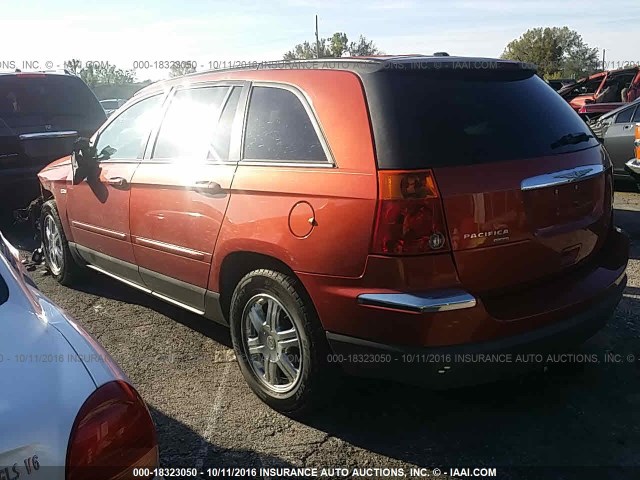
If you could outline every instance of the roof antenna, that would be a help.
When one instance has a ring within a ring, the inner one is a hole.
[[[20,69],[16,68],[14,73],[20,73],[23,71]]]

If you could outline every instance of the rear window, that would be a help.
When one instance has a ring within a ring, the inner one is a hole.
[[[97,117],[104,121],[104,112],[97,99],[86,84],[80,79],[74,76],[66,75],[44,75],[40,76],[18,75],[0,75],[0,116],[9,123],[12,118],[31,115],[48,116],[62,116],[66,115],[86,117]]]
[[[505,72],[448,70],[439,72],[383,71],[365,75],[363,79],[371,112],[379,168],[419,168],[476,164],[515,159],[526,159],[581,150],[599,144],[586,125],[563,98],[531,71]]]

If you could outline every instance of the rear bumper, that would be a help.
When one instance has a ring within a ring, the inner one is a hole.
[[[407,383],[429,386],[433,388],[452,388],[488,382],[541,367],[551,354],[564,352],[569,348],[581,344],[604,326],[613,313],[620,300],[628,279],[624,271],[594,307],[564,320],[526,333],[490,341],[440,347],[412,347],[382,344],[348,336],[327,332],[327,338],[333,351],[329,361],[339,364],[347,373],[361,376],[392,379]]]

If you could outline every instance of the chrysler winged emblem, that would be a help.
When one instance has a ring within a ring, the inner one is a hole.
[[[557,175],[554,175],[554,178],[562,179],[566,179],[571,182],[578,180],[584,177],[590,173],[592,169],[585,169],[581,170],[575,170]]]

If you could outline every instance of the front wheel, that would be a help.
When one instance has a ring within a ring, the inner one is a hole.
[[[70,285],[78,276],[80,272],[80,268],[76,263],[71,254],[58,212],[55,200],[49,200],[43,204],[41,212],[40,223],[43,250],[45,263],[52,276],[62,285]]]
[[[299,415],[314,407],[327,392],[327,383],[332,375],[327,364],[328,347],[325,335],[309,299],[297,279],[279,272],[264,269],[254,271],[244,276],[235,289],[231,303],[230,319],[232,340],[240,368],[248,384],[257,396],[274,409],[290,415]]]

